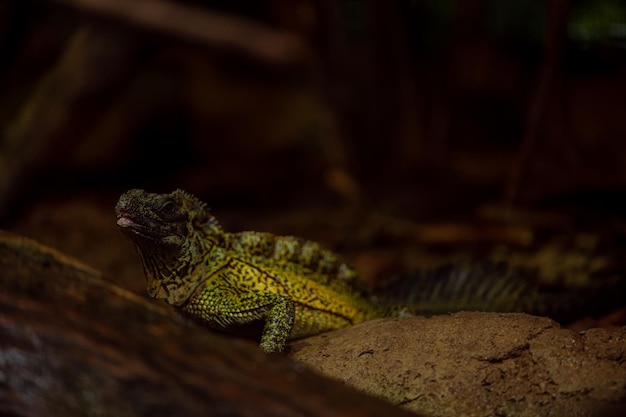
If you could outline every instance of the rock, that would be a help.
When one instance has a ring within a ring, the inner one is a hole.
[[[318,372],[410,410],[431,416],[487,416],[504,415],[527,416],[581,416],[626,415],[626,329],[592,329],[578,333],[563,329],[550,319],[521,314],[476,313],[464,312],[443,316],[377,320],[302,340],[293,344],[290,356]]]

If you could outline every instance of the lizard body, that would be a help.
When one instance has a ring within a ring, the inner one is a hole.
[[[236,233],[225,232],[203,203],[181,189],[168,194],[154,194],[139,190],[131,190],[121,196],[116,206],[117,224],[135,245],[141,259],[147,281],[147,290],[150,296],[164,300],[180,311],[213,327],[224,328],[259,321],[265,322],[260,344],[265,352],[282,352],[289,339],[298,338],[344,327],[375,318],[416,314],[441,314],[462,309],[469,310],[510,312],[514,311],[556,317],[579,311],[589,294],[585,291],[570,295],[569,299],[561,293],[543,290],[532,284],[519,268],[512,268],[502,263],[485,263],[444,266],[432,271],[418,271],[408,279],[391,281],[373,295],[365,291],[356,273],[337,255],[314,242],[295,237],[248,231]],[[605,305],[608,298],[597,297]],[[621,290],[612,292],[621,298]]]
[[[288,339],[306,336],[354,324],[380,316],[381,312],[364,294],[355,271],[349,267],[336,255],[314,242],[290,236],[275,236],[268,233],[250,232],[230,233],[223,231],[216,220],[198,199],[180,190],[167,194],[153,194],[138,190],[132,190],[121,196],[116,208],[117,223],[125,234],[133,241],[140,256],[147,280],[147,289],[150,296],[165,300],[179,310],[212,326],[226,327],[265,319],[261,348],[269,353],[283,351]]]

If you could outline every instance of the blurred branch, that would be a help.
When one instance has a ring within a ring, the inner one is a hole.
[[[39,80],[30,97],[6,130],[0,148],[0,215],[5,214],[14,201],[27,192],[47,161],[52,161],[67,149],[72,149],[92,129],[106,106],[110,105],[133,78],[137,66],[141,64],[138,53],[146,44],[145,39],[128,30],[116,30],[121,23],[122,28],[141,29],[205,47],[234,53],[268,66],[290,68],[308,64],[309,52],[304,41],[296,35],[283,30],[261,25],[246,19],[217,14],[210,11],[161,0],[53,0],[58,4],[64,4],[107,24],[98,21],[85,24],[71,37],[60,58],[47,74]]]
[[[138,57],[142,47],[141,41],[127,34],[92,24],[81,28],[73,34],[57,62],[38,82],[33,91],[14,119],[3,132],[3,141],[0,148],[0,214],[6,214],[14,201],[28,194],[43,168],[56,159],[62,160],[64,154],[71,149],[93,128],[103,109],[111,103],[132,78],[139,64]]]
[[[522,185],[528,169],[528,163],[535,149],[543,117],[549,104],[558,72],[560,60],[563,53],[567,32],[567,25],[569,14],[570,0],[547,0],[547,25],[543,51],[544,59],[532,96],[525,123],[525,129],[520,146],[517,153],[517,159],[510,173],[504,192],[504,202],[511,205],[518,196],[518,192]]]
[[[233,17],[201,9],[161,0],[54,0],[85,12],[160,33],[196,42],[212,48],[238,50],[251,57],[270,64],[287,66],[301,64],[308,54],[306,44],[296,35],[280,29],[267,27],[240,17]]]

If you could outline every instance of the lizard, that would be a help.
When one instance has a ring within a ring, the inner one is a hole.
[[[265,352],[282,352],[288,339],[302,337],[359,323],[379,316],[377,309],[365,296],[355,271],[333,253],[314,242],[291,236],[278,237],[268,233],[254,232],[227,233],[196,197],[179,189],[169,194],[155,194],[135,189],[123,194],[116,205],[117,225],[133,242],[140,256],[147,282],[147,291],[151,297],[164,300],[180,311],[215,327],[227,327],[265,319],[260,345]]]
[[[438,314],[465,309],[488,311],[521,311],[537,314],[546,313],[556,302],[557,294],[544,294],[513,269],[496,266],[458,268],[454,271],[434,272],[438,279],[392,281],[381,294],[373,294],[366,290],[357,273],[341,257],[313,241],[291,236],[280,236],[257,231],[225,232],[204,203],[194,196],[179,189],[168,194],[159,194],[133,189],[120,196],[115,209],[118,227],[133,243],[140,257],[147,282],[147,293],[154,298],[164,300],[180,312],[212,327],[225,328],[260,321],[264,322],[259,348],[266,352],[283,352],[290,340],[341,328],[376,318],[425,313]]]

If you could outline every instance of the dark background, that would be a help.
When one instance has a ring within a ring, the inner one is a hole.
[[[116,229],[113,208],[118,196],[130,187],[165,193],[180,187],[204,199],[228,231],[251,229],[306,236],[342,252],[369,280],[379,278],[463,251],[490,257],[533,252],[535,264],[563,264],[573,250],[590,263],[591,253],[620,253],[625,229],[626,153],[626,4],[617,0],[464,0],[421,0],[389,2],[368,0],[166,1],[69,0],[57,2],[0,0],[0,227],[30,236],[67,252],[105,271],[114,282],[143,294],[143,278],[131,246]]]

